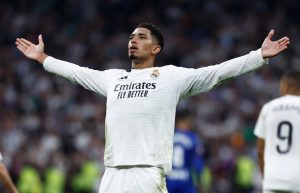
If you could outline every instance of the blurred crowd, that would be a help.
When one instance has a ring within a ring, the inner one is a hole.
[[[191,68],[197,68],[215,64],[242,55],[259,48],[270,29],[275,29],[274,39],[287,35],[291,41],[291,47],[281,55],[271,59],[265,67],[227,82],[207,93],[196,96],[180,102],[178,108],[190,108],[194,113],[194,128],[204,143],[206,167],[203,179],[204,191],[208,193],[237,193],[244,188],[249,192],[259,192],[261,180],[256,161],[255,140],[253,129],[260,109],[265,102],[278,96],[278,78],[289,69],[300,70],[300,46],[298,37],[300,32],[298,21],[300,4],[295,0],[268,0],[264,1],[256,0],[251,1],[235,0],[146,0],[142,1],[128,0],[45,0],[41,1],[27,0],[2,0],[0,4],[0,151],[14,181],[22,189],[21,193],[27,193],[24,180],[24,175],[35,176],[34,187],[40,180],[40,193],[46,192],[45,183],[49,183],[49,169],[54,168],[61,173],[50,179],[51,183],[57,179],[61,179],[59,184],[65,193],[82,192],[87,193],[97,192],[100,178],[103,168],[103,155],[105,140],[105,98],[88,91],[65,80],[44,71],[42,65],[27,59],[15,48],[14,42],[17,37],[24,37],[36,43],[38,34],[43,34],[46,53],[57,58],[95,69],[102,70],[116,68],[130,69],[130,62],[127,56],[127,45],[130,34],[140,22],[149,21],[159,26],[165,37],[165,48],[156,61],[158,66],[170,64]],[[92,184],[84,186],[79,179],[91,179],[95,179]],[[83,167],[88,163],[92,163],[92,167]],[[36,171],[29,174],[25,171]]]

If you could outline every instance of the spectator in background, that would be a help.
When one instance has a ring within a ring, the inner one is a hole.
[[[280,92],[282,96],[267,103],[263,107],[259,116],[254,132],[257,137],[257,148],[259,160],[259,164],[263,178],[263,193],[279,193],[283,192],[288,193],[295,193],[300,192],[300,111],[300,72],[292,71],[283,76],[280,82]]]
[[[204,160],[202,156],[203,151],[203,147],[200,139],[199,139],[197,134],[192,131],[193,122],[192,115],[188,110],[182,110],[177,112],[176,117],[176,127],[174,137],[174,145],[173,156],[172,169],[171,173],[167,177],[167,188],[170,193],[195,193],[201,189],[200,184],[200,178],[202,171],[204,167]]]
[[[18,188],[20,191],[20,193],[43,193],[44,189],[43,188],[43,184],[42,180],[41,175],[37,169],[33,166],[30,164],[23,166],[20,172],[20,174],[18,184]]]
[[[255,163],[253,159],[248,155],[246,153],[243,155],[241,155],[237,158],[236,163],[235,173],[234,180],[234,193],[252,193],[254,189],[254,184],[253,180],[255,173]]]
[[[15,186],[12,181],[10,176],[5,166],[2,162],[2,155],[0,152],[0,180],[1,182],[10,193],[18,193],[18,192]]]

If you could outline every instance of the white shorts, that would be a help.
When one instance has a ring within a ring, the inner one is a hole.
[[[128,167],[124,166],[125,167],[106,167],[106,169],[101,182],[99,193],[168,193],[166,186],[166,180],[165,175],[163,169],[157,167],[145,166],[132,166]]]

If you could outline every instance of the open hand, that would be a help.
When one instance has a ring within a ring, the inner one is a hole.
[[[44,57],[47,55],[44,52],[44,43],[42,37],[42,35],[39,35],[38,39],[38,43],[37,45],[23,38],[17,38],[15,44],[16,42],[17,47],[27,58],[39,61],[40,62],[44,62],[39,60],[41,60],[41,57],[44,61]]]
[[[289,39],[288,37],[284,37],[276,41],[272,41],[271,39],[274,34],[274,30],[272,29],[269,33],[267,37],[265,39],[262,45],[261,50],[263,58],[269,58],[273,57],[277,55],[286,49],[290,43]]]

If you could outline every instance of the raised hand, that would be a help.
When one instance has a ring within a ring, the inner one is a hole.
[[[15,44],[16,42],[17,47],[27,58],[39,61],[41,63],[43,63],[44,59],[48,56],[44,53],[44,43],[42,37],[42,35],[39,35],[38,39],[38,43],[37,45],[23,38],[17,38]]]
[[[272,41],[271,39],[274,34],[274,30],[273,29],[269,32],[268,36],[265,39],[262,45],[261,50],[263,58],[270,58],[275,56],[286,49],[290,43],[289,39],[288,37],[284,37],[276,41]]]

